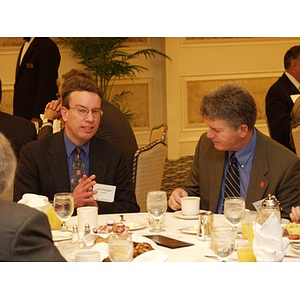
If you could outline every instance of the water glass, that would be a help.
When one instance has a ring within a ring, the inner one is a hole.
[[[228,197],[224,199],[224,214],[226,218],[235,229],[237,229],[237,227],[242,221],[244,217],[245,213],[245,201],[243,197]]]
[[[229,256],[233,253],[235,246],[235,232],[233,227],[228,225],[223,225],[225,226],[219,226],[213,227],[211,238],[211,245],[212,249],[218,258],[219,260],[224,262],[228,260]]]
[[[147,208],[149,215],[149,223],[152,228],[149,232],[161,232],[165,231],[164,226],[165,219],[165,215],[167,208],[167,197],[166,192],[162,191],[152,191],[147,193]]]
[[[109,257],[112,262],[128,262],[132,260],[133,256],[133,243],[131,233],[120,233],[122,234],[112,233],[109,238],[108,245]]]

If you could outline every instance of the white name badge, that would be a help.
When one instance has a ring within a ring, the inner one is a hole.
[[[300,96],[300,94],[293,94],[295,95],[290,95],[291,100],[295,103],[299,98]]]
[[[110,203],[114,201],[116,186],[108,185],[104,184],[100,184],[96,183],[94,186],[93,190],[97,190],[98,193],[93,196],[96,201],[110,202]]]

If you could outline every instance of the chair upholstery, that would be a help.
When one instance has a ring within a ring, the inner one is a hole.
[[[298,127],[292,128],[292,134],[293,140],[295,147],[296,153],[300,158],[300,125],[296,126]]]
[[[0,199],[2,200],[13,201],[13,183],[7,190],[0,195]]]
[[[167,124],[163,123],[161,125],[155,126],[151,129],[149,141],[149,144],[155,141],[156,140],[160,140],[166,143],[167,135]]]
[[[147,194],[150,191],[156,191],[161,189],[162,181],[166,158],[167,158],[167,146],[163,141],[156,140],[148,145],[141,148],[137,150],[134,157],[133,170],[133,180],[135,187],[135,191],[137,202],[140,207],[140,212],[147,212],[146,202]]]

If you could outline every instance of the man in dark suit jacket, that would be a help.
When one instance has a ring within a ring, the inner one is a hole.
[[[13,103],[14,115],[20,116],[33,121],[37,121],[41,124],[40,116],[44,111],[46,104],[51,100],[56,99],[57,87],[56,81],[58,77],[58,70],[60,62],[60,53],[56,44],[49,38],[32,38],[29,42],[30,44],[22,60],[21,59],[22,50],[28,42],[26,41],[20,51],[16,68],[16,75],[14,89],[14,98]]]
[[[46,214],[35,209],[22,204],[18,204],[13,202],[0,200],[0,261],[13,262],[32,261],[65,261],[53,242],[49,223]],[[10,187],[13,182],[17,161],[9,142],[2,133],[0,135],[0,194],[2,194]]]
[[[180,198],[187,195],[197,195],[201,197],[201,208],[216,213],[221,213],[222,204],[224,199],[225,179],[229,163],[230,153],[235,152],[237,158],[240,178],[240,194],[245,200],[246,208],[254,210],[253,203],[268,196],[268,194],[275,195],[281,204],[283,218],[289,218],[292,207],[300,205],[300,159],[293,153],[275,141],[259,132],[254,126],[257,113],[255,102],[250,94],[238,86],[229,84],[221,87],[203,98],[201,105],[201,112],[209,129],[207,133],[202,135],[197,146],[192,167],[184,186],[173,191],[169,199],[169,205],[172,210],[177,210],[181,207]]]
[[[20,162],[16,175],[14,200],[18,201],[24,193],[31,193],[42,194],[53,200],[53,195],[58,192],[71,191],[70,181],[72,170],[72,162],[75,155],[76,147],[81,147],[82,159],[85,163],[86,172],[73,191],[74,204],[75,208],[88,205],[98,206],[100,213],[136,212],[140,210],[137,204],[128,161],[123,150],[104,140],[94,136],[99,126],[101,117],[101,101],[99,89],[91,79],[75,76],[65,82],[62,92],[62,105],[61,112],[65,126],[63,131],[28,144],[22,148],[20,155]],[[109,201],[95,201],[94,196],[97,192],[93,190],[95,182],[116,187],[115,196]]]
[[[18,159],[21,147],[31,141],[36,140],[36,129],[34,124],[30,121],[21,117],[13,116],[6,113],[0,112],[0,130],[10,141]]]
[[[0,112],[0,131],[9,139],[18,159],[21,147],[25,144],[36,139],[37,138],[35,125],[31,122],[21,117],[13,116],[6,113]],[[1,79],[0,81],[0,92],[1,90]],[[0,104],[2,98],[0,93]]]
[[[291,126],[291,112],[294,105],[291,95],[295,95],[300,94],[299,87],[300,89],[300,46],[294,46],[286,52],[284,59],[285,72],[270,88],[266,96],[266,114],[271,137],[275,140],[294,152],[295,152],[295,148],[291,144],[290,138]]]

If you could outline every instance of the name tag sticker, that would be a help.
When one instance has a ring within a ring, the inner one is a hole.
[[[299,98],[300,96],[300,94],[293,94],[295,95],[290,95],[291,100],[295,103]]]
[[[97,190],[98,193],[93,196],[96,201],[100,201],[112,203],[114,200],[116,186],[101,184],[96,183],[93,190]]]

